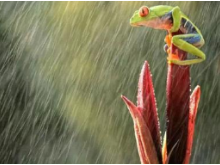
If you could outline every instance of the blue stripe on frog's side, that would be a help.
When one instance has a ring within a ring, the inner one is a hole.
[[[197,33],[197,31],[193,24],[189,21],[184,18],[181,19],[181,24],[180,29],[184,34],[188,34]]]
[[[181,19],[181,23],[180,30],[185,34],[194,34],[196,35],[191,37],[185,38],[182,39],[191,44],[192,44],[196,45],[198,45],[196,44],[201,45],[199,44],[201,40],[202,40],[201,35],[199,35],[196,29],[192,23],[184,18]]]
[[[195,44],[199,42],[200,42],[201,38],[201,36],[199,34],[192,37],[182,39],[191,44]]]
[[[162,20],[163,20],[164,23],[171,23],[172,25],[173,22],[172,11],[167,13],[166,14],[159,18]]]
[[[181,21],[180,30],[185,34],[194,34],[198,33],[196,29],[192,23],[188,20],[184,18],[182,18]],[[172,12],[173,11],[169,12],[161,17],[160,18],[163,22],[165,24],[169,24],[169,23],[173,24],[173,19]]]

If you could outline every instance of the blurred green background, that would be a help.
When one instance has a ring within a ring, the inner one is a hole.
[[[220,2],[215,2],[0,2],[0,146],[0,163],[139,163],[139,158],[137,152],[132,120],[125,105],[119,96],[123,94],[135,102],[136,98],[138,77],[142,66],[145,60],[149,62],[153,78],[161,126],[164,135],[165,121],[166,91],[166,55],[163,50],[164,38],[167,32],[145,28],[134,28],[129,25],[129,20],[135,10],[144,5],[152,6],[161,4],[174,6],[178,5],[181,9],[201,30],[206,43],[202,49],[207,54],[207,60],[200,64],[192,66],[191,70],[192,78],[192,88],[199,84],[202,90],[202,95],[198,113],[192,159],[192,163],[220,163],[220,82],[220,18]]]

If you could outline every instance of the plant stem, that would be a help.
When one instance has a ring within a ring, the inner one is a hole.
[[[184,160],[186,150],[188,126],[189,107],[190,95],[190,66],[181,66],[173,64],[168,64],[167,83],[167,105],[166,109],[167,113],[167,150],[169,159],[169,163],[176,163],[181,164]],[[179,49],[173,45],[171,45],[171,53],[177,55],[182,60],[187,59],[187,53]],[[183,34],[179,31],[177,33],[173,33],[172,36],[179,34]]]

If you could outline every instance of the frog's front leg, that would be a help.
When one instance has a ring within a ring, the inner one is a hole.
[[[181,12],[179,7],[177,7],[179,6],[175,7],[172,9],[172,13],[173,25],[171,29],[170,28],[170,32],[173,32],[171,33],[176,32],[179,30],[181,22]]]
[[[183,35],[177,35],[173,36],[171,43],[175,45],[176,47],[180,49],[197,57],[198,57],[198,59],[186,60],[180,60],[176,58],[172,58],[176,56],[172,56],[168,57],[168,61],[169,63],[173,63],[179,65],[190,65],[194,64],[199,63],[205,60],[206,56],[205,55],[202,51],[197,48],[200,47],[204,44],[204,39],[198,34],[185,34]]]

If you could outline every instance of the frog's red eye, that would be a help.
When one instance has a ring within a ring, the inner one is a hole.
[[[140,8],[139,11],[139,15],[142,17],[144,17],[148,15],[149,11],[148,7],[144,6]]]

